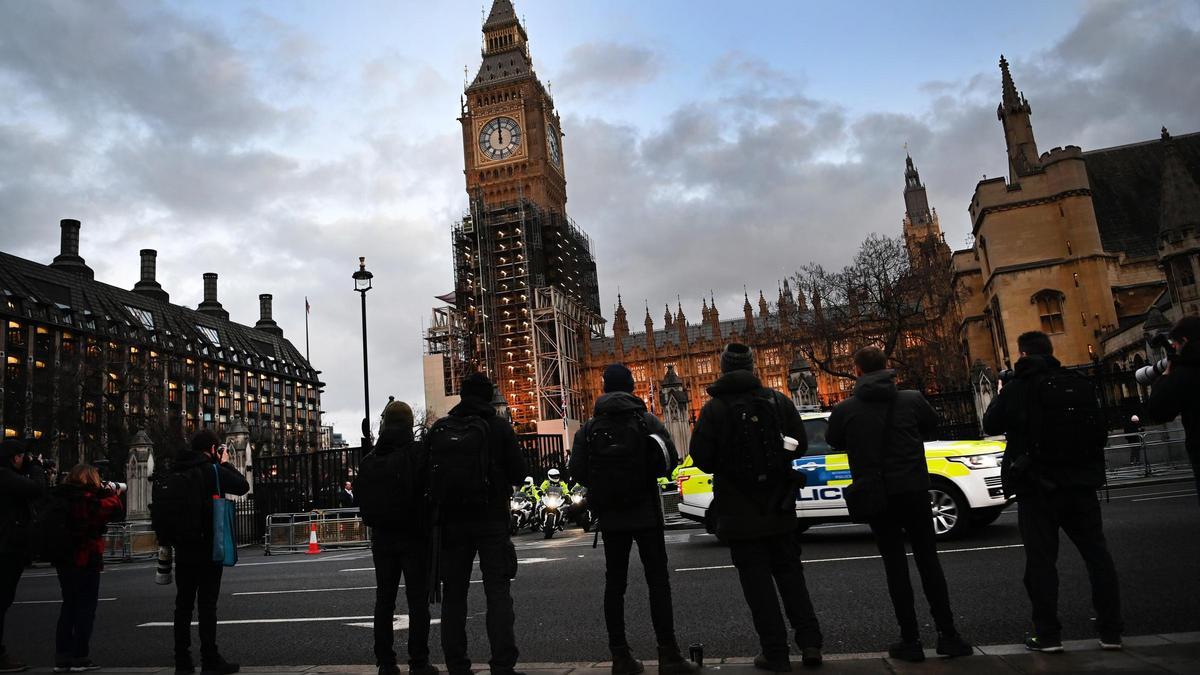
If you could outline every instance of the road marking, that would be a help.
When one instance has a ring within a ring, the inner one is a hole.
[[[533,564],[565,560],[565,558],[555,558],[535,557],[533,558],[519,559],[517,564]]]
[[[25,601],[19,601],[12,603],[16,605],[30,605],[53,604],[61,604],[63,600],[59,599],[60,600],[47,600]],[[97,602],[107,602],[116,601],[118,598],[99,598]]]
[[[1171,495],[1163,497],[1149,497],[1141,498],[1141,500],[1132,500],[1136,502],[1152,502],[1158,500],[1176,500],[1181,497],[1192,497],[1196,496],[1195,492],[1189,492],[1185,495]]]
[[[363,572],[374,571],[376,567],[367,567],[365,568],[351,568],[339,570],[339,572],[345,573],[354,572]]]
[[[1147,493],[1134,494],[1130,495],[1119,494],[1114,498],[1119,499],[1131,499],[1141,497],[1147,497],[1185,493],[1195,493],[1194,488],[1186,488],[1188,489],[1183,489],[1159,491]]]
[[[321,622],[339,622],[373,620],[373,615],[361,616],[325,617],[301,617],[270,619],[223,620],[216,622],[219,625],[277,624],[288,623]],[[138,625],[139,628],[151,628],[174,627],[174,622],[149,622]],[[191,626],[197,626],[198,622],[192,621]]]
[[[982,547],[940,550],[938,554],[943,554],[1019,548],[1023,547],[1023,544],[1002,545]],[[858,556],[805,560],[806,564],[881,559],[881,555],[868,555],[866,556]],[[675,572],[683,572],[734,569],[734,565],[713,566],[690,568],[677,568]],[[912,556],[911,552],[906,555]]]
[[[377,586],[360,586],[358,587],[324,588],[310,589],[279,590],[265,591],[236,592],[231,595],[236,596],[252,596],[282,594],[291,594],[321,592],[351,591],[368,590],[372,590],[377,588]]]
[[[393,631],[407,630],[410,626],[410,620],[408,615],[399,615],[395,617],[393,624]],[[374,628],[374,623],[373,622],[355,623],[348,623],[346,626],[366,628]],[[442,621],[439,619],[431,619],[430,625],[439,625]]]

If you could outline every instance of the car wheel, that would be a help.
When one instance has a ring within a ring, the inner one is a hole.
[[[951,539],[962,535],[970,526],[969,511],[966,500],[959,489],[948,482],[934,481],[929,489],[930,502],[935,535],[940,539]]]
[[[971,513],[971,524],[975,527],[982,527],[987,526],[995,522],[1004,511],[1004,507],[994,507],[990,508],[976,510]]]

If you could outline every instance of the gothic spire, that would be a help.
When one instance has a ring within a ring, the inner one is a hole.
[[[1189,173],[1179,153],[1175,143],[1165,127],[1161,130],[1164,153],[1161,186],[1160,213],[1159,231],[1161,237],[1177,237],[1187,230],[1200,230],[1200,187]]]
[[[645,315],[644,322],[646,329],[647,333],[653,332],[653,321],[649,311],[648,305],[648,301],[646,301],[645,306]]]
[[[1019,107],[1022,97],[1019,95],[1009,69],[1009,65],[1002,53],[999,63],[1002,74],[1002,102],[1005,109],[1013,109]]]
[[[489,15],[483,26],[485,31],[508,26],[519,23],[511,0],[494,0]]]
[[[669,308],[669,304],[665,304],[665,316],[664,314],[665,327],[669,329],[673,326],[673,316]]]

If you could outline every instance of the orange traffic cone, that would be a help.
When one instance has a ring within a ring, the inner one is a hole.
[[[315,522],[311,522],[310,525],[310,534],[307,553],[311,555],[318,554],[322,552],[319,546],[317,535],[317,526]]]

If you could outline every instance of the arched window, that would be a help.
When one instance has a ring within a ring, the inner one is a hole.
[[[1037,306],[1037,310],[1040,318],[1042,331],[1048,334],[1064,333],[1065,329],[1063,317],[1063,305],[1064,295],[1059,291],[1047,289],[1039,292],[1031,298],[1031,302]]]

